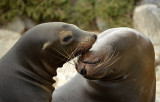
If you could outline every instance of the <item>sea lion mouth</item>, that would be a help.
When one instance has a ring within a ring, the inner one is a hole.
[[[82,43],[78,44],[78,46],[76,50],[77,51],[73,51],[75,52],[74,55],[75,57],[81,54],[83,54],[87,52],[91,49],[93,44],[96,42],[97,37],[98,36],[94,34],[91,38],[87,38],[80,42]]]
[[[87,50],[79,50],[75,52],[74,56],[78,56],[78,55],[86,53],[88,51],[89,51],[89,49]]]
[[[101,59],[95,59],[97,60],[90,61],[84,60],[82,60],[80,61],[86,64],[97,64],[101,62]]]
[[[90,46],[89,46],[85,48],[76,50],[74,56],[79,56],[77,55],[83,54],[87,52],[91,49],[92,45]]]

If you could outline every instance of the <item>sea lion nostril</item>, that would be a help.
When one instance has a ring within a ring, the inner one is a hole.
[[[95,39],[97,39],[97,35],[95,34],[93,35]]]
[[[87,69],[83,68],[80,73],[83,75],[86,75],[86,70]]]

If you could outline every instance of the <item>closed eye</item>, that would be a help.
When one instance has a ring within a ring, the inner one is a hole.
[[[73,36],[66,36],[63,40],[64,42],[68,42],[72,37]]]
[[[91,62],[83,60],[82,61],[83,63],[90,64],[96,64],[101,62],[101,60],[99,59],[95,61],[89,61]]]

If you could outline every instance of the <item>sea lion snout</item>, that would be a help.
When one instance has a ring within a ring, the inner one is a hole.
[[[76,68],[78,72],[79,73],[85,77],[87,77],[93,74],[96,67],[101,61],[102,60],[98,57],[88,57],[93,55],[90,53],[93,53],[89,51],[89,54],[88,52],[84,54],[80,57],[79,57],[77,66],[76,67]]]
[[[75,50],[74,56],[79,56],[77,55],[83,54],[91,49],[93,44],[96,42],[97,37],[98,36],[94,33],[87,32],[79,42],[81,42],[76,46],[78,46]]]

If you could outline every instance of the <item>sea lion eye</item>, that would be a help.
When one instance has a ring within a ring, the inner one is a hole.
[[[69,35],[69,36],[64,37],[63,41],[66,42],[67,42],[73,37]]]

